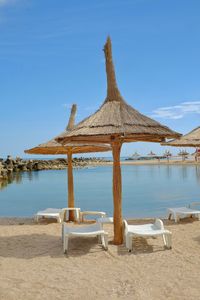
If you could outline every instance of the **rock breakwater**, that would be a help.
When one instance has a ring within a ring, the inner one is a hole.
[[[17,157],[14,160],[11,156],[7,156],[7,158],[5,159],[0,158],[0,180],[8,180],[10,176],[11,175],[15,172],[28,171],[52,170],[56,170],[63,169],[67,168],[68,164],[67,159],[61,158],[52,159],[48,160],[36,159],[30,159],[28,160]],[[101,158],[84,158],[80,157],[82,158],[74,158],[73,161],[73,166],[76,167],[85,167],[90,164],[98,164],[104,162],[105,162],[105,160]]]

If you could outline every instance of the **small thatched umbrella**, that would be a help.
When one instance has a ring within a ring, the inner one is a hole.
[[[107,96],[101,107],[92,115],[82,121],[69,133],[65,133],[56,140],[64,144],[70,141],[110,143],[112,147],[113,159],[113,189],[114,211],[114,244],[121,244],[123,240],[122,227],[122,210],[121,206],[122,198],[121,175],[120,160],[120,154],[122,143],[126,142],[141,141],[161,142],[165,140],[165,137],[170,138],[177,137],[180,135],[175,132],[155,121],[141,114],[125,102],[121,95],[116,82],[114,67],[112,60],[111,40],[108,38],[104,48],[104,50],[106,61],[107,85]]]
[[[157,157],[157,155],[152,151],[151,150],[148,154],[149,157]]]
[[[162,143],[160,144],[165,146],[182,147],[195,147],[196,149],[197,154],[198,152],[197,150],[200,146],[200,127],[197,127],[188,133],[182,136],[181,137],[168,142]],[[197,160],[197,157],[196,158]]]
[[[138,151],[135,151],[132,156],[133,159],[139,159],[137,158],[141,156],[136,152]]]
[[[186,161],[185,160],[189,154],[186,150],[180,150],[178,154],[178,156],[182,157],[182,161]]]
[[[191,155],[194,155],[196,163],[197,162],[198,162],[200,155],[200,149],[198,148],[196,148],[195,152]]]
[[[28,154],[37,154],[48,155],[67,154],[68,166],[67,171],[68,169],[68,207],[73,208],[74,208],[74,194],[73,173],[72,158],[72,154],[95,152],[101,152],[110,151],[112,150],[110,146],[105,144],[89,144],[83,143],[85,144],[75,143],[69,143],[64,146],[59,143],[54,138],[49,141],[45,143],[41,144],[40,144],[36,147],[23,151]],[[76,111],[76,106],[77,105],[73,104],[71,109],[71,113],[67,127],[65,132],[68,132],[73,129]],[[69,215],[69,218],[71,221],[74,220],[74,215],[72,210]],[[60,136],[56,136],[57,139]]]
[[[164,157],[168,159],[167,160],[169,163],[169,159],[172,155],[170,151],[169,150],[165,150],[165,152],[163,154]]]

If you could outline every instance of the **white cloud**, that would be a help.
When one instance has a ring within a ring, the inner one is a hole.
[[[167,119],[180,119],[189,114],[200,114],[200,101],[191,101],[187,102],[184,102],[179,105],[172,106],[166,107],[162,107],[157,109],[153,111],[153,113],[152,117],[162,118]]]

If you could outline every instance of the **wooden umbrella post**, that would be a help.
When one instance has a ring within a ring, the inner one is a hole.
[[[122,188],[121,171],[120,160],[121,144],[122,146],[121,141],[116,141],[112,143],[113,163],[113,199],[114,211],[113,215],[114,221],[114,243],[115,245],[119,245],[123,243],[123,234],[122,229],[123,231],[122,212]]]
[[[68,163],[68,207],[70,208],[74,208],[74,189],[73,178],[73,174],[72,157],[72,153],[70,150],[67,155]],[[69,211],[69,221],[74,221],[74,211]]]

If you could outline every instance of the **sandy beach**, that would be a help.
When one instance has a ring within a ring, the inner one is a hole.
[[[161,238],[149,239],[138,238],[134,240],[135,244],[134,251],[130,253],[122,246],[114,246],[111,241],[113,236],[112,225],[105,225],[105,229],[109,232],[109,250],[104,252],[97,242],[97,238],[71,239],[68,255],[63,255],[61,239],[61,225],[56,223],[46,224],[48,223],[36,224],[30,219],[0,218],[0,299],[10,300],[54,299],[127,299],[142,300],[169,299],[173,300],[184,299],[199,299],[200,278],[199,274],[200,256],[200,223],[192,219],[187,219],[175,225],[173,221],[165,221],[166,228],[172,231],[173,239],[173,250],[164,249]],[[136,220],[129,223],[144,223],[151,220]]]

